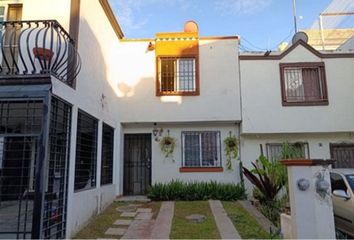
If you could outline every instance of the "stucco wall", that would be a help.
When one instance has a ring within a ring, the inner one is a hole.
[[[354,58],[321,59],[316,56],[300,45],[299,46],[279,61],[280,60],[240,60],[241,75],[242,107],[243,120],[242,129],[242,133],[281,133],[292,132],[296,133],[307,132],[339,132],[354,131],[354,112],[350,110],[348,103],[354,103],[354,96],[352,93],[354,86],[353,75],[354,77]],[[325,65],[329,102],[329,106],[290,106],[282,107],[279,63],[304,62],[321,62],[323,61]]]
[[[67,237],[71,237],[86,224],[89,219],[114,200],[118,194],[119,168],[120,125],[118,107],[116,103],[118,99],[115,91],[109,81],[113,78],[108,68],[114,63],[111,58],[117,51],[119,45],[119,41],[108,20],[99,2],[100,1],[81,1],[78,49],[82,62],[82,68],[76,80],[76,84],[75,89],[69,87],[65,84],[53,78],[53,93],[58,96],[73,104],[72,131],[70,153],[70,162],[69,185],[68,200]],[[97,157],[97,185],[94,189],[76,192],[74,194],[74,184],[76,153],[77,109],[83,110],[98,119],[99,123]],[[103,121],[115,129],[115,137],[113,175],[113,184],[100,187],[101,165],[101,148],[102,134],[101,130]]]
[[[162,127],[164,130],[163,136],[167,135],[167,130],[170,130],[170,136],[174,137],[177,141],[175,150],[173,156],[174,161],[170,158],[165,158],[160,149],[159,143],[152,139],[152,184],[157,183],[164,183],[172,181],[170,180],[193,181],[210,181],[212,180],[220,182],[231,182],[236,183],[240,182],[238,165],[236,160],[233,160],[233,170],[227,170],[226,165],[226,156],[225,156],[223,140],[228,136],[230,131],[237,136],[239,132],[239,126],[234,124],[218,123],[198,123],[194,124],[190,123],[191,124],[158,124],[158,128]],[[223,172],[182,173],[179,171],[182,166],[182,157],[181,134],[182,131],[220,131],[222,162]],[[130,124],[124,126],[123,134],[128,133],[152,133],[154,126],[151,124],[150,126],[143,124]],[[123,179],[121,179],[121,183],[123,183]]]
[[[237,40],[200,40],[199,50],[200,54],[200,96],[168,96],[156,97],[156,69],[155,52],[146,50],[150,41],[130,41],[122,42],[119,50],[114,60],[115,64],[112,70],[115,74],[115,86],[117,90],[119,100],[120,116],[122,122],[168,122],[209,121],[226,120],[237,121],[241,120],[238,67],[238,47]]]
[[[71,0],[1,0],[0,5],[15,4],[23,4],[22,15],[22,20],[44,20],[48,19],[52,20],[56,20],[63,26],[66,31],[69,31],[70,11],[70,4]]]

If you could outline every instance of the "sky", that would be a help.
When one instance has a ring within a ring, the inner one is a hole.
[[[245,50],[261,51],[276,49],[279,44],[284,41],[290,42],[294,33],[293,0],[110,0],[113,9],[126,38],[154,38],[155,34],[159,32],[175,32],[182,31],[184,23],[189,20],[193,20],[198,23],[200,36],[233,36],[237,35],[241,37],[241,47]],[[315,26],[320,13],[329,9],[341,10],[341,8],[347,10],[353,10],[354,4],[354,0],[296,0],[297,17],[297,21],[299,29],[307,29]]]

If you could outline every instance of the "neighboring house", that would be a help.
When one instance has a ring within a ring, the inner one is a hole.
[[[325,29],[321,31],[322,30],[314,29],[306,29],[300,30],[305,32],[308,36],[309,39],[307,43],[317,50],[336,50],[347,41],[354,36],[354,30],[353,28],[341,29],[337,28],[339,29]]]
[[[296,146],[302,150],[304,157],[309,157],[315,159],[326,159],[333,158],[337,160],[335,167],[354,167],[354,113],[351,109],[351,105],[354,101],[354,96],[352,92],[354,88],[354,54],[349,52],[319,52],[306,43],[300,40],[282,52],[268,53],[240,53],[241,94],[242,99],[241,149],[242,160],[246,166],[262,152],[271,159],[279,158],[282,142],[296,143]]]
[[[0,147],[1,151],[0,166],[0,238],[61,238],[70,237],[94,215],[98,213],[118,195],[118,152],[120,123],[118,117],[120,113],[115,102],[116,94],[109,81],[111,77],[108,67],[108,62],[115,62],[111,55],[119,46],[119,40],[123,35],[106,0],[84,1],[70,0],[9,0],[0,2],[0,16],[2,20],[0,62]]]

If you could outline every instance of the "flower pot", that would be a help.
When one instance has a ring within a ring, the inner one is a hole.
[[[54,54],[54,52],[49,49],[43,48],[33,48],[33,52],[34,56],[40,60],[48,61],[51,60]]]

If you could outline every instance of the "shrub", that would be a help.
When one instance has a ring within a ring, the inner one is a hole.
[[[165,200],[180,200],[187,201],[202,200],[215,199],[227,201],[234,200],[244,199],[246,197],[245,190],[240,184],[224,183],[218,183],[214,181],[208,182],[190,182],[186,183],[178,180],[173,180],[168,183],[158,183],[153,185],[149,187],[147,196],[153,200],[167,201]]]

